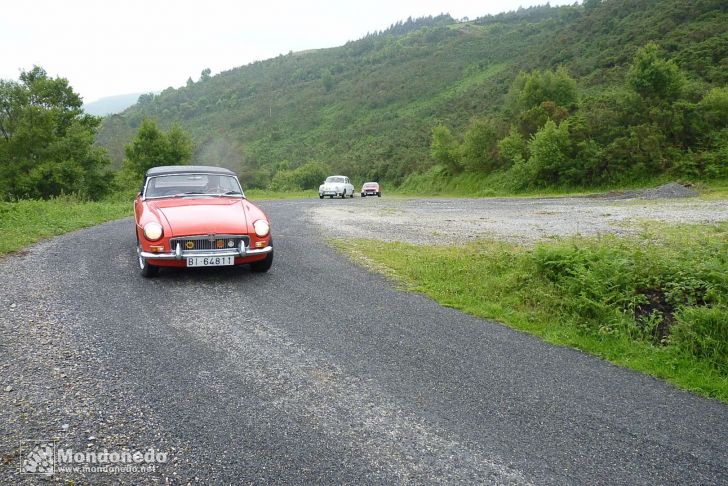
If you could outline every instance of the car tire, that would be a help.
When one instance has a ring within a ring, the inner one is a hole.
[[[331,195],[329,197],[330,199],[334,199],[332,198],[335,196]]]
[[[365,193],[361,193],[361,197],[366,197],[366,194]]]
[[[271,251],[266,257],[265,259],[251,263],[250,267],[253,272],[260,273],[264,273],[268,271],[272,266],[274,254],[274,251]],[[272,238],[271,241],[272,244]]]
[[[324,199],[324,196],[323,195],[319,195],[320,199]]]
[[[158,275],[159,271],[159,267],[148,263],[147,259],[142,258],[140,254],[142,249],[138,243],[137,248],[138,262],[140,270],[141,275],[146,278],[152,278]]]
[[[378,192],[377,195],[377,197],[381,197],[381,192]]]

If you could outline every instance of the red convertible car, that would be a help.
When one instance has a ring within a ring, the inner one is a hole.
[[[135,216],[138,261],[142,276],[154,277],[161,267],[207,267],[249,264],[254,272],[267,272],[273,263],[273,251],[269,220],[264,212],[246,199],[237,178],[233,172],[223,168],[202,166],[164,166],[150,169],[145,176],[142,190],[135,200]]]

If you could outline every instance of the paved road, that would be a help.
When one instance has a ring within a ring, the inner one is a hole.
[[[59,446],[83,450],[155,448],[170,454],[152,473],[58,473],[56,478],[95,482],[308,483],[422,483],[439,482],[517,484],[722,484],[728,483],[728,406],[680,391],[662,382],[615,366],[573,350],[547,345],[530,336],[441,307],[419,295],[397,291],[381,277],[355,266],[326,246],[318,229],[310,225],[304,212],[320,201],[263,203],[275,228],[276,261],[270,273],[261,276],[242,269],[167,271],[152,281],[137,276],[131,220],[114,222],[41,243],[26,254],[2,259],[0,374],[4,391],[0,389],[0,454],[0,483],[35,482],[35,477],[17,475],[20,439],[55,437]]]

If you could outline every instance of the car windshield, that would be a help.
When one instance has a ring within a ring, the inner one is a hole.
[[[371,183],[365,183],[364,186],[367,187],[376,187],[377,185],[377,183],[369,182]]]
[[[337,177],[331,176],[333,177],[328,177],[325,182],[328,183],[343,183],[345,182],[344,177]]]
[[[189,174],[177,174],[151,177],[147,183],[144,195],[145,198],[178,197],[211,196],[228,196],[239,197],[244,195],[236,178],[228,175],[197,173]]]

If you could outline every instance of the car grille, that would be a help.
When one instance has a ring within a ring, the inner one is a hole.
[[[174,238],[170,238],[170,246],[173,251],[179,243],[183,252],[188,251],[218,251],[224,249],[234,249],[238,247],[241,240],[243,240],[245,248],[249,246],[249,236],[245,235],[206,235],[204,236],[194,236]]]

